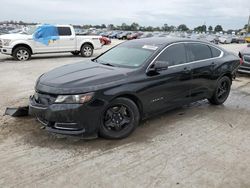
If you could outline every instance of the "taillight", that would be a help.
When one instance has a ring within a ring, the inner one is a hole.
[[[244,61],[242,60],[244,59],[240,58],[240,65],[242,65]]]

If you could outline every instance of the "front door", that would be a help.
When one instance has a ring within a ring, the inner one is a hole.
[[[157,63],[157,61],[166,62],[168,65],[168,69],[166,70],[159,71],[158,74],[152,75],[146,77],[145,82],[148,82],[148,85],[143,93],[144,94],[143,101],[144,105],[145,113],[149,113],[184,105],[184,104],[189,103],[190,99],[190,90],[192,83],[192,67],[187,62],[186,53],[184,45],[185,44],[179,43],[170,46],[165,49],[156,59],[154,63]]]
[[[76,43],[76,38],[74,34],[74,32],[73,34],[70,27],[66,27],[60,26],[56,28],[58,28],[58,33],[60,38],[59,42],[59,46],[58,51],[60,52],[64,52],[75,51]]]

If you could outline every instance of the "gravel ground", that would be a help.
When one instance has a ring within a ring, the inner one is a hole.
[[[250,122],[250,76],[240,75],[233,84],[229,98],[223,106],[212,106],[205,100],[177,109],[142,122],[135,132],[129,138],[115,141],[100,139],[88,140],[52,135],[39,128],[40,124],[30,117],[21,118],[17,119],[5,116],[0,116],[0,164],[1,168],[0,179],[0,187],[200,187],[223,187],[228,188],[243,187],[250,188]],[[54,54],[48,55],[35,56],[30,61],[22,63],[14,61],[11,57],[0,55],[0,113],[3,114],[6,107],[23,105],[27,104],[28,97],[32,94],[36,78],[41,74],[53,68],[63,65],[86,60],[80,57],[75,57],[69,54]],[[247,44],[222,45],[225,48],[236,53]],[[96,55],[109,48],[109,45],[103,49],[95,52]],[[113,44],[119,42],[113,40]]]

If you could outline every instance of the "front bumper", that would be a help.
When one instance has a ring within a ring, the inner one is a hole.
[[[0,47],[0,53],[10,55],[12,54],[12,48],[2,47]]]
[[[38,121],[44,125],[46,130],[54,133],[67,135],[84,136],[92,136],[97,134],[99,127],[101,118],[100,118],[102,110],[103,105],[89,104],[51,104],[47,106],[43,105],[37,103],[33,96],[30,97],[29,112],[30,115],[36,117]]]

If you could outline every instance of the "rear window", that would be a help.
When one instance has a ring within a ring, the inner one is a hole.
[[[70,27],[56,27],[58,28],[58,32],[59,36],[70,36],[72,34],[71,31]]]
[[[203,44],[195,43],[189,43],[191,44],[186,44],[187,52],[188,57],[189,61],[196,61],[212,58],[212,54],[210,49],[207,45]]]
[[[219,57],[221,55],[221,51],[216,48],[215,48],[211,46],[210,47],[210,48],[212,52],[213,57]]]

